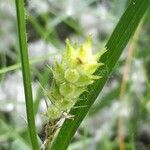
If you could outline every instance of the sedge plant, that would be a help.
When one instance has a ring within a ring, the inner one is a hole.
[[[99,58],[106,52],[106,49],[102,49],[99,53],[95,54],[96,55],[92,54],[92,45],[90,36],[89,36],[84,43],[79,46],[71,44],[71,43],[67,38],[66,43],[66,50],[64,54],[62,55],[62,59],[60,63],[59,64],[56,60],[55,62],[55,66],[52,68],[50,68],[53,74],[53,78],[52,83],[50,90],[46,92],[47,95],[51,103],[46,112],[45,111],[45,115],[48,119],[48,122],[45,130],[46,134],[45,144],[46,146],[51,142],[58,127],[61,121],[62,120],[67,118],[68,119],[73,119],[73,116],[68,113],[71,108],[73,108],[79,97],[81,95],[85,92],[90,92],[87,90],[87,86],[94,83],[94,81],[99,79],[102,77],[100,76],[94,75],[95,71],[99,68],[105,64],[98,62]]]
[[[91,43],[89,39],[79,47],[73,46],[69,41],[65,42],[67,43],[66,51],[63,56],[61,63],[55,62],[55,67],[51,69],[53,73],[53,79],[51,87],[49,91],[47,91],[47,95],[51,102],[51,104],[45,113],[45,115],[48,119],[47,125],[45,129],[46,135],[46,139],[44,144],[47,146],[53,139],[51,147],[52,150],[66,150],[72,138],[80,124],[88,112],[90,108],[96,99],[106,82],[120,56],[128,42],[141,20],[149,6],[150,2],[149,0],[132,0],[124,14],[122,16],[118,24],[114,30],[109,40],[106,45],[107,49],[101,50],[102,53],[97,55],[93,55],[91,51]],[[36,150],[39,149],[36,135],[36,131],[35,127],[33,106],[32,95],[31,82],[29,70],[29,62],[27,50],[25,23],[24,4],[24,0],[16,0],[17,15],[20,50],[21,54],[22,68],[24,81],[24,85],[26,101],[26,106],[28,122],[31,140],[32,144],[32,148]],[[61,119],[66,119],[54,139],[54,136],[59,127]],[[76,107],[78,109],[73,109]]]

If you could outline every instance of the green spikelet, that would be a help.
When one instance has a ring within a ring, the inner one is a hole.
[[[87,86],[91,84],[96,80],[102,77],[98,76],[95,76],[94,73],[97,69],[97,68],[102,66],[103,64],[102,63],[98,63],[98,60],[101,56],[106,50],[101,51],[100,54],[93,55],[92,52],[91,40],[89,36],[85,43],[84,43],[76,49],[73,47],[68,39],[66,41],[66,50],[63,56],[62,55],[62,60],[60,64],[57,62],[55,62],[55,66],[53,70],[53,81],[49,92],[48,95],[49,98],[52,103],[51,105],[48,109],[46,113],[47,117],[52,120],[60,119],[63,114],[63,112],[66,112],[72,108],[81,94],[85,91],[86,91]]]

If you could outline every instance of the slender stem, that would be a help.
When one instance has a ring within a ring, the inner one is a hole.
[[[36,58],[33,58],[29,60],[29,64],[32,65],[36,64],[40,62],[44,62],[42,61],[47,60],[51,57],[56,55],[57,53],[58,55],[57,51],[56,53],[50,54],[50,53],[45,56],[41,56]],[[0,70],[0,75],[8,72],[16,70],[21,68],[21,63],[17,63],[15,64],[10,66],[4,67],[1,69]],[[60,51],[59,53],[61,53]]]
[[[27,42],[26,32],[25,19],[24,1],[25,0],[15,0],[16,4],[17,21],[18,27],[18,34],[20,50],[21,60],[22,66],[22,70],[24,86],[25,98],[26,104],[26,108],[28,124],[29,131],[32,145],[33,150],[37,150],[39,149],[38,142],[36,134],[35,121],[33,107],[33,100],[31,84],[30,72],[29,63],[28,55]]]
[[[119,97],[119,100],[123,101],[123,98],[126,92],[128,80],[129,78],[130,71],[132,64],[133,53],[137,43],[138,37],[139,39],[139,34],[141,30],[142,24],[143,21],[142,20],[138,27],[135,33],[134,34],[131,42],[128,49],[127,56],[124,69],[121,85]],[[126,148],[125,142],[124,127],[124,120],[121,115],[121,117],[119,117],[118,124],[118,139],[119,149],[121,150],[125,150]]]

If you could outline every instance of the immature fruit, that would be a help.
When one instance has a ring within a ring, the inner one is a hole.
[[[67,82],[63,82],[65,83],[60,84],[59,89],[60,94],[64,96],[65,97],[70,97],[71,99],[71,94],[72,96],[75,91],[75,86],[74,85]]]
[[[70,43],[69,40],[66,40],[66,50],[63,56],[62,55],[62,60],[60,64],[57,62],[55,62],[55,67],[52,69],[53,73],[53,78],[54,76],[48,97],[52,103],[50,107],[47,112],[48,117],[51,119],[57,119],[61,117],[64,111],[65,112],[66,112],[72,108],[81,94],[85,91],[86,91],[87,86],[91,84],[96,80],[100,78],[100,76],[93,75],[97,68],[103,65],[102,63],[98,63],[98,60],[101,56],[106,51],[105,49],[99,54],[94,55],[92,54],[92,50],[91,41],[88,37],[85,43],[75,49]]]
[[[64,76],[67,81],[73,83],[74,83],[78,80],[80,75],[79,74],[77,70],[75,69],[67,69],[65,72],[65,76]]]
[[[54,120],[60,118],[62,113],[61,110],[56,107],[56,106],[53,105],[49,107],[46,114],[49,118],[49,115],[51,119]]]

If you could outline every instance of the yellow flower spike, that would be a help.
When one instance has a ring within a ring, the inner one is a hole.
[[[67,38],[66,43],[66,50],[63,56],[62,55],[62,60],[60,64],[57,62],[55,62],[55,67],[53,70],[54,79],[53,77],[53,83],[50,89],[49,95],[48,96],[50,99],[52,103],[52,108],[51,105],[49,110],[48,108],[48,114],[50,119],[56,119],[62,115],[64,111],[66,112],[70,110],[74,105],[81,94],[87,90],[87,86],[91,84],[96,80],[102,78],[99,76],[94,75],[94,73],[97,69],[99,67],[103,65],[103,64],[98,62],[99,58],[106,52],[106,48],[98,53],[99,54],[93,55],[92,53],[92,49],[91,38],[90,36],[86,39],[85,43],[82,44],[78,47],[74,48],[71,43]]]
[[[74,107],[75,104],[81,95],[85,92],[89,92],[87,87],[95,81],[101,78],[101,76],[95,75],[94,74],[96,70],[104,64],[100,63],[100,57],[106,52],[106,48],[97,53],[99,54],[93,55],[92,52],[92,46],[91,37],[89,36],[84,43],[79,46],[72,46],[71,42],[67,39],[66,42],[66,50],[62,56],[62,60],[60,64],[56,61],[53,69],[50,68],[53,74],[53,78],[50,90],[46,93],[48,97],[51,102],[51,106],[47,106],[48,108],[45,114],[46,117],[47,115],[48,121],[45,130],[46,136],[46,140],[44,141],[52,141],[55,134],[58,128],[59,124],[64,118],[67,119],[74,117],[68,114],[68,113],[70,109]]]

